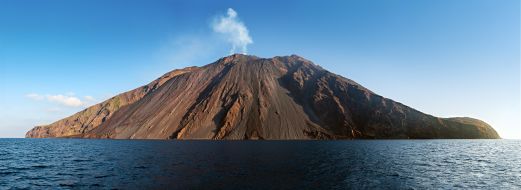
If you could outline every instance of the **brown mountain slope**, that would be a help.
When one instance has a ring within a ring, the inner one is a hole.
[[[138,139],[341,139],[364,138],[500,138],[494,129],[484,122],[469,118],[439,118],[428,115],[376,94],[353,81],[327,71],[309,61],[295,55],[268,59],[236,54],[224,58],[203,67],[192,67],[173,71],[145,86],[122,94],[47,126],[38,126],[27,133],[26,137],[36,138],[53,137],[64,137]]]

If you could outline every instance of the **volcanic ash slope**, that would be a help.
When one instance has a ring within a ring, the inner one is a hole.
[[[131,139],[338,139],[371,138],[500,138],[495,130],[487,124],[479,120],[470,118],[440,118],[425,114],[402,104],[376,94],[353,81],[332,73],[299,56],[294,55],[266,59],[253,56],[234,54],[202,67],[192,67],[171,71],[149,84],[116,96],[59,121],[45,126],[38,126],[27,132],[26,137],[35,138],[62,137]]]

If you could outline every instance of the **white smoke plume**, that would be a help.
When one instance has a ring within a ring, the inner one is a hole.
[[[253,43],[252,39],[246,27],[243,22],[241,22],[238,18],[237,12],[231,8],[228,8],[226,16],[221,16],[212,24],[212,28],[214,32],[224,35],[227,41],[231,43],[232,47],[229,54],[237,53],[238,50],[240,52],[238,53],[247,54],[247,45]]]

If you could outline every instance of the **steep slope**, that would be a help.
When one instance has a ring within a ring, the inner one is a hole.
[[[28,132],[27,132],[26,137],[38,138],[71,136],[81,134],[91,130],[112,117],[113,113],[126,105],[131,104],[139,100],[149,93],[158,88],[171,78],[184,73],[193,71],[197,67],[188,67],[188,68],[176,70],[167,73],[161,77],[146,85],[125,93],[120,94],[103,102],[90,107],[71,116],[46,126],[37,126]]]
[[[27,133],[27,137],[37,138],[48,137],[66,137],[136,139],[341,139],[364,138],[500,138],[493,128],[481,121],[468,118],[454,118],[444,119],[428,115],[376,94],[353,81],[327,71],[309,61],[294,55],[268,59],[236,54],[221,59],[203,67],[194,67],[173,71],[147,85],[120,95],[50,125],[36,127]]]

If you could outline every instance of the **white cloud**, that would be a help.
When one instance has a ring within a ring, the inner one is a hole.
[[[86,103],[82,102],[79,98],[73,96],[59,95],[48,95],[46,96],[47,100],[48,100],[52,102],[56,102],[63,105],[73,107],[79,107],[84,105]]]
[[[252,39],[249,34],[248,30],[244,24],[238,18],[237,12],[231,8],[228,8],[226,16],[220,16],[212,25],[213,31],[218,33],[224,35],[227,41],[232,44],[232,49],[230,50],[230,54],[236,53],[238,48],[240,48],[240,53],[247,54],[247,45],[253,43]]]
[[[83,100],[79,98],[74,96],[74,93],[67,93],[67,95],[57,94],[59,95],[42,95],[35,93],[31,93],[26,95],[26,97],[36,101],[46,100],[50,102],[58,103],[58,104],[69,107],[76,107],[87,106],[93,104],[96,100],[91,96],[84,96]],[[55,112],[57,110],[53,108]]]

